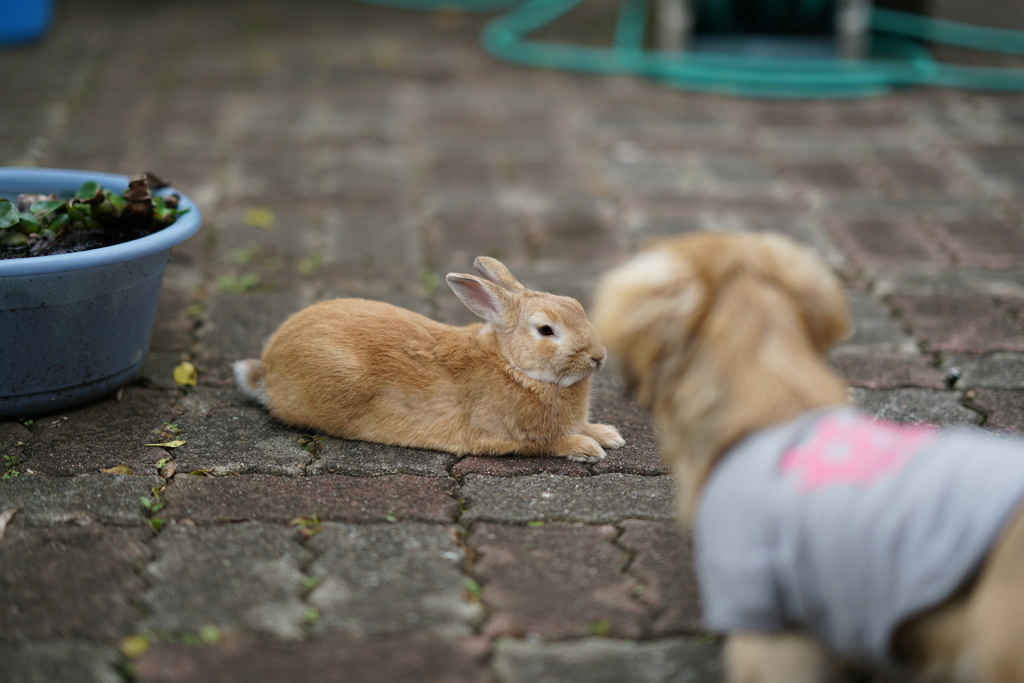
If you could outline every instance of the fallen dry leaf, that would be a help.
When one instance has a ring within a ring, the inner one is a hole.
[[[10,508],[0,512],[0,540],[2,540],[6,529],[10,521],[20,508]]]
[[[132,469],[124,465],[121,465],[101,470],[101,473],[116,474],[131,475],[135,474]]]
[[[176,448],[184,445],[187,441],[179,439],[165,442],[144,444],[146,446],[151,446],[171,448]]]
[[[272,228],[276,222],[276,216],[272,210],[265,208],[251,208],[246,210],[244,217],[244,223],[248,226],[256,227],[266,229]]]
[[[173,372],[174,381],[178,384],[184,386],[195,386],[197,383],[197,369],[192,363],[185,361],[176,366]]]
[[[128,659],[135,659],[139,657],[149,649],[150,644],[149,639],[142,635],[131,635],[123,637],[120,644],[121,653]]]

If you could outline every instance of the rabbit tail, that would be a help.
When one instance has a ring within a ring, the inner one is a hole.
[[[233,362],[232,368],[237,385],[243,394],[255,400],[264,406],[270,408],[263,385],[263,377],[261,361],[257,359],[246,359]]]

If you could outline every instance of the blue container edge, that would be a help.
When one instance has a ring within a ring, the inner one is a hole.
[[[165,255],[164,266],[172,248],[196,234],[201,226],[201,214],[192,200],[172,187],[164,192],[175,192],[181,196],[181,207],[190,210],[168,227],[152,235],[119,245],[77,253],[0,261],[0,285],[5,279],[20,280],[22,276],[41,276],[102,268],[153,256]],[[136,342],[144,342],[142,358],[125,358],[125,364],[105,376],[85,382],[77,382],[75,375],[70,374],[67,383],[57,389],[46,389],[5,396],[0,390],[0,419],[42,414],[64,409],[103,397],[128,381],[138,372],[148,354],[160,285],[157,284],[152,302],[147,301],[142,305],[152,309],[152,315],[139,316],[149,318],[146,329],[134,331]],[[98,172],[52,169],[2,167],[0,171],[0,197],[8,197],[23,192],[72,192],[85,182],[91,179],[114,189],[127,187],[129,180],[127,176]],[[162,268],[158,282],[162,281]]]

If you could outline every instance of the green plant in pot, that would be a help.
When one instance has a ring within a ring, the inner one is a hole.
[[[198,209],[188,197],[172,190],[153,176],[135,179],[109,174],[51,169],[0,168],[0,359],[0,418],[32,415],[68,407],[100,397],[125,383],[139,370],[148,350],[162,278],[172,247],[195,234],[202,220]]]

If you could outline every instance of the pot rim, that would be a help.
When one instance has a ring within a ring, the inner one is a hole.
[[[201,213],[191,198],[170,186],[160,190],[154,194],[176,193],[181,197],[179,208],[190,209],[169,226],[153,234],[120,244],[73,253],[0,260],[0,277],[41,275],[94,268],[135,259],[167,250],[195,235],[201,224]],[[63,193],[75,190],[85,182],[92,180],[115,190],[127,188],[130,178],[124,175],[78,170],[42,168],[0,167],[0,197],[12,197],[24,192]]]

